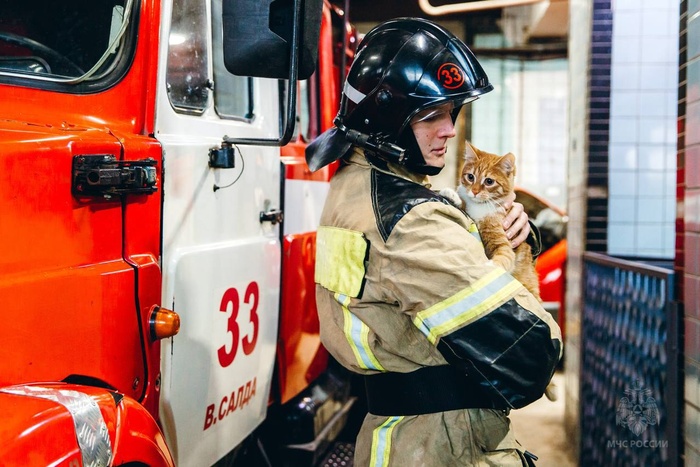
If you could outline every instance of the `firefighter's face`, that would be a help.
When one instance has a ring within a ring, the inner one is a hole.
[[[441,168],[445,166],[445,158],[447,150],[447,141],[456,135],[451,113],[453,106],[452,102],[441,105],[424,110],[420,112],[411,120],[411,124],[416,140],[427,165]]]

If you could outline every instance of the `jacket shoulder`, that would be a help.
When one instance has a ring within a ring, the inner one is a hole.
[[[371,188],[372,206],[374,211],[376,223],[383,240],[386,242],[392,231],[398,222],[415,207],[423,203],[434,202],[452,206],[449,200],[426,187],[408,180],[390,175],[376,170],[372,170],[371,177]]]

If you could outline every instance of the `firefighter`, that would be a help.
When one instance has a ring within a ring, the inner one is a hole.
[[[532,465],[532,456],[521,448],[511,429],[508,412],[539,399],[552,376],[562,351],[560,329],[538,301],[504,270],[488,262],[482,245],[473,234],[473,222],[461,211],[429,188],[428,177],[439,172],[445,163],[446,141],[455,136],[454,123],[462,105],[493,89],[484,71],[469,49],[447,30],[427,20],[403,17],[380,24],[365,36],[349,71],[335,125],[310,145],[305,156],[312,171],[339,159],[341,164],[333,178],[318,230],[316,267],[317,301],[323,344],[343,366],[365,377],[368,411],[357,438],[355,457],[356,466],[421,466]]]

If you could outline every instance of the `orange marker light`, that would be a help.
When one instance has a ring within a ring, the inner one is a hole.
[[[179,332],[180,326],[180,317],[176,312],[157,306],[153,306],[151,312],[149,320],[150,332],[152,340],[156,340],[174,336]]]

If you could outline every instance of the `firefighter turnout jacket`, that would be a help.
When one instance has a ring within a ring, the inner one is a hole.
[[[429,188],[427,178],[372,158],[355,148],[332,179],[318,232],[316,265],[317,301],[323,344],[344,367],[365,376],[369,410],[357,438],[355,461],[356,466],[392,466],[521,465],[522,454],[506,413],[541,398],[562,352],[560,329],[538,301],[505,271],[489,262],[479,241],[473,233],[473,222],[459,209]]]

